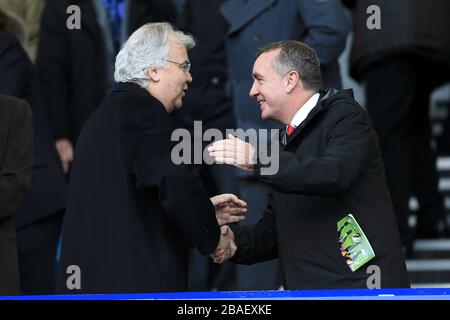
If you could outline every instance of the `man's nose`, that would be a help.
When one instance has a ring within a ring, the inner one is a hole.
[[[186,81],[188,84],[192,83],[193,79],[191,74],[188,70],[187,74],[187,78]]]

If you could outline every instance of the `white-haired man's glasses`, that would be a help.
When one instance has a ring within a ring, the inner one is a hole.
[[[188,60],[187,60],[182,63],[181,63],[174,61],[166,59],[162,59],[168,62],[170,62],[176,64],[181,68],[185,70],[186,73],[190,72],[191,64],[192,63]]]

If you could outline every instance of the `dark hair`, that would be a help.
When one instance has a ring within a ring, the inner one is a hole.
[[[257,53],[257,57],[264,53],[278,49],[281,49],[280,53],[273,63],[274,70],[282,77],[291,71],[297,71],[305,89],[309,90],[320,91],[323,87],[323,83],[319,60],[314,50],[304,43],[297,41],[289,40],[287,41],[280,41],[269,44],[259,49]]]
[[[5,32],[9,33],[13,35],[23,44],[26,38],[26,34],[25,27],[22,21],[15,17],[7,13],[0,9],[0,32]]]

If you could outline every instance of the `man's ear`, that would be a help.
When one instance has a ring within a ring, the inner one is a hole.
[[[300,76],[298,72],[296,71],[290,71],[285,77],[284,81],[286,92],[289,93],[299,84],[300,80]]]
[[[160,79],[160,70],[156,68],[149,68],[147,71],[148,75],[150,80],[154,82],[158,82]]]

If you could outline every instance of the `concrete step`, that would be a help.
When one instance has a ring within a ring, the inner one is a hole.
[[[406,261],[407,271],[410,272],[428,272],[432,273],[439,272],[448,272],[450,276],[450,259],[410,259]]]
[[[414,254],[413,258],[406,261],[409,279],[413,288],[450,287],[450,239],[433,239],[431,240],[416,240],[414,243]]]

